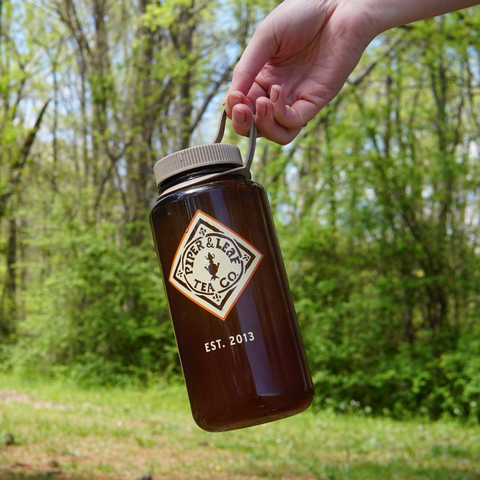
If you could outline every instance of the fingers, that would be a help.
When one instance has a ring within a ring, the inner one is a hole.
[[[252,111],[255,111],[255,107],[254,103],[241,92],[239,91],[233,91],[229,90],[226,95],[224,101],[224,107],[227,114],[229,118],[233,118],[232,117],[233,108],[237,105],[241,105],[243,104]]]
[[[284,110],[285,105],[280,105],[276,102],[272,102],[271,98],[262,97],[256,100],[256,112],[255,119],[258,131],[260,135],[283,146],[291,142],[298,134],[301,130],[303,124],[299,123],[291,122],[287,124],[283,123],[284,119],[281,115],[277,116],[278,111]]]
[[[249,134],[251,123],[254,117],[252,110],[255,110],[253,105],[242,92],[235,92],[227,93],[224,104],[224,107],[228,117],[232,119],[232,124],[236,133],[243,136],[248,136]]]
[[[231,114],[232,121],[232,125],[236,133],[243,136],[249,136],[251,124],[254,119],[254,115],[251,109],[247,105],[243,104],[237,104],[232,110],[232,116]],[[259,136],[257,132],[258,137]]]
[[[298,134],[304,125],[316,115],[317,109],[309,102],[302,100],[297,101],[291,106],[287,105],[283,89],[279,86],[273,86],[270,92],[270,97],[262,96],[256,99],[254,107],[248,98],[240,92],[232,92],[227,96],[225,107],[228,115],[232,120],[232,126],[237,134],[245,136],[249,135],[251,122],[254,118],[257,127],[258,135],[280,144],[285,145],[291,142]]]

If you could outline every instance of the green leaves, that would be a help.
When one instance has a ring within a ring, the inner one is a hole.
[[[348,404],[352,398],[370,406],[379,414],[385,407],[394,416],[426,412],[433,417],[454,414],[468,420],[479,415],[471,392],[477,392],[477,375],[472,367],[478,359],[478,342],[479,268],[477,233],[479,174],[477,140],[480,135],[478,98],[470,93],[477,88],[473,73],[478,70],[478,55],[467,43],[477,14],[475,9],[397,29],[376,40],[358,68],[367,72],[365,65],[375,64],[361,84],[350,83],[331,106],[326,108],[294,144],[278,152],[273,163],[282,166],[281,181],[288,179],[285,187],[274,179],[273,198],[293,292],[316,387],[319,406],[328,397],[333,405]]]
[[[14,362],[17,367],[29,368],[32,361],[41,363],[43,370],[53,368],[64,376],[72,375],[78,382],[111,384],[128,381],[129,377],[140,379],[148,372],[157,373],[170,369],[178,361],[172,354],[174,339],[154,252],[144,247],[121,246],[102,232],[85,230],[81,235],[63,235],[55,240],[58,254],[52,259],[55,266],[52,272],[35,295],[27,299],[30,313],[28,320],[21,325],[18,343],[14,350]],[[70,253],[67,264],[62,261],[62,251]],[[58,369],[62,365],[69,365],[68,369]]]
[[[213,138],[207,119],[211,105],[219,105],[234,64],[257,22],[276,2],[199,2],[192,0],[169,0],[161,2],[103,2],[76,0],[64,5],[51,1],[47,7],[20,1],[25,15],[13,11],[11,2],[3,3],[3,32],[10,28],[15,35],[3,35],[0,54],[0,195],[9,194],[8,215],[0,225],[0,273],[3,285],[9,268],[17,273],[15,332],[3,346],[3,360],[16,368],[42,370],[90,384],[143,381],[151,375],[177,374],[179,367],[166,303],[147,222],[148,211],[156,192],[151,170],[154,161],[175,149]],[[480,20],[478,8],[389,31],[374,41],[341,94],[303,129],[297,141],[286,147],[258,142],[254,176],[269,191],[317,393],[317,405],[350,405],[351,400],[370,406],[374,413],[401,416],[409,412],[459,416],[471,422],[478,418],[479,371],[480,251],[478,225],[480,106],[477,93],[480,64],[476,36]],[[52,99],[29,160],[11,176],[28,131],[48,97]],[[6,256],[16,244],[16,258]]]

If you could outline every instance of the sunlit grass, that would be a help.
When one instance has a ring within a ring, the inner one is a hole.
[[[153,479],[251,479],[280,479],[443,480],[480,480],[480,427],[463,425],[452,421],[432,423],[424,420],[395,421],[389,418],[372,418],[365,415],[338,415],[330,411],[315,413],[310,411],[286,420],[248,429],[218,434],[205,433],[192,420],[185,391],[182,386],[165,386],[145,390],[123,389],[82,389],[44,380],[35,382],[1,374],[0,379],[0,441],[8,431],[15,436],[15,445],[0,445],[0,479],[31,480],[47,478],[79,480],[94,479],[136,479],[144,475],[153,475]]]

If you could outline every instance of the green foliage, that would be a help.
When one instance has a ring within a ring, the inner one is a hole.
[[[74,237],[64,233],[48,244],[63,254],[52,260],[52,271],[35,294],[26,299],[29,311],[28,319],[20,324],[18,344],[8,350],[11,365],[16,368],[49,371],[83,384],[110,384],[127,383],[131,380],[148,381],[150,376],[178,374],[178,363],[172,330],[155,255],[153,249],[139,246],[122,246],[103,232],[86,230]]]
[[[362,66],[375,65],[366,82],[349,88],[315,120],[292,146],[275,152],[274,163],[262,173],[271,193],[296,306],[316,387],[317,406],[367,405],[371,412],[399,417],[411,415],[452,416],[478,423],[478,391],[480,276],[477,198],[480,179],[477,150],[479,102],[467,93],[471,82],[470,69],[479,67],[477,54],[463,43],[478,20],[474,12],[424,22],[388,33],[366,53]],[[386,60],[378,61],[381,53],[389,52]]]
[[[290,196],[284,196],[276,203],[277,215],[288,242],[285,252],[295,299],[317,390],[317,405],[325,405],[325,400],[337,406],[360,402],[379,414],[384,411],[392,415],[427,414],[434,418],[451,415],[478,422],[478,363],[480,267],[476,225],[466,218],[477,215],[478,154],[470,142],[480,134],[476,126],[479,110],[475,101],[464,111],[468,74],[461,60],[465,52],[461,40],[464,33],[455,15],[408,27],[408,50],[402,51],[402,44],[407,38],[402,31],[392,32],[398,47],[390,51],[390,59],[381,64],[370,76],[368,84],[361,85],[352,92],[353,101],[342,99],[323,113],[319,120],[295,147],[294,155],[286,151],[287,167],[293,174]],[[374,59],[384,45],[372,48],[366,61]],[[438,37],[443,35],[448,38],[448,56]],[[418,47],[410,43],[412,37],[419,42]],[[379,99],[374,92],[384,92]]]
[[[302,231],[284,250],[293,295],[316,390],[316,405],[322,408],[333,406],[341,410],[357,403],[375,414],[403,417],[415,414],[437,418],[442,415],[462,418],[471,422],[479,422],[478,402],[479,396],[479,327],[474,317],[464,324],[465,334],[455,336],[450,332],[418,331],[413,342],[409,342],[406,336],[403,314],[405,281],[374,271],[374,262],[382,252],[372,253],[361,248],[351,250],[341,238],[333,236],[330,229],[304,224]],[[408,282],[409,291],[422,292],[425,288],[424,281]],[[422,294],[418,292],[417,298],[422,300]]]
[[[241,15],[250,6],[236,2],[234,13],[225,2],[169,1],[157,5],[151,1],[99,2],[76,0],[62,4],[57,2],[38,3],[21,0],[1,3],[0,68],[0,147],[0,206],[0,305],[11,306],[8,320],[0,307],[0,344],[2,368],[17,368],[26,374],[53,373],[79,383],[118,384],[180,374],[175,343],[148,222],[148,212],[156,192],[152,170],[155,161],[179,146],[187,146],[211,103],[225,86],[239,50],[253,26],[251,14]],[[47,97],[51,99],[38,140],[24,165],[14,166],[25,136],[25,129]],[[219,28],[219,19],[228,17],[230,25]],[[10,218],[2,218],[6,206]],[[7,191],[9,204],[3,200]]]
[[[190,0],[166,0],[164,3],[147,5],[146,11],[143,17],[143,20],[148,27],[153,30],[159,27],[166,28],[171,28],[177,20],[179,11],[183,9],[192,9],[194,3]]]
[[[0,207],[0,292],[9,302],[9,319],[0,318],[0,326],[9,333],[0,339],[2,366],[34,376],[42,372],[87,385],[139,383],[161,376],[169,378],[180,373],[172,329],[147,221],[148,211],[155,194],[151,166],[161,156],[212,137],[205,121],[205,132],[199,131],[211,103],[219,103],[235,62],[257,22],[277,1],[201,2],[194,0],[95,2],[84,0],[40,3],[3,1],[0,43]],[[478,91],[480,10],[476,8],[392,30],[374,41],[341,94],[303,129],[298,139],[287,147],[259,142],[253,178],[266,186],[271,199],[316,390],[316,405],[344,411],[364,409],[374,415],[456,417],[471,423],[479,422],[480,384],[480,233],[478,225],[480,109]],[[41,134],[21,166],[17,162],[29,125],[47,98],[52,98],[43,120]],[[230,132],[228,141],[248,143]]]

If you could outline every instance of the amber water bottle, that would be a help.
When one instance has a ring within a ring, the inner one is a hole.
[[[249,149],[245,165],[237,146],[221,143],[226,117],[224,113],[214,144],[193,147],[172,154],[155,163],[154,172],[160,195],[151,211],[150,220],[163,277],[184,376],[194,420],[204,430],[216,432],[242,428],[284,418],[301,412],[309,406],[313,397],[313,388],[266,192],[262,186],[250,180],[249,170],[255,150],[256,130],[252,125]]]

